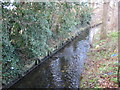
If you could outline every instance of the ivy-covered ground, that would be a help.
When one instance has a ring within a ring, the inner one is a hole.
[[[94,43],[93,48],[92,47],[88,53],[88,59],[86,60],[84,72],[82,74],[83,78],[82,76],[81,84],[81,88],[118,88],[117,79],[118,60],[118,33],[116,32],[110,32],[108,35],[106,40],[99,40],[101,41],[96,40]],[[95,37],[97,37],[96,35]]]

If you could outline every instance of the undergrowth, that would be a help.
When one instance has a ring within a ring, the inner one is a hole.
[[[85,69],[83,73],[82,72],[83,78],[81,82],[81,86],[79,87],[84,88],[118,88],[117,76],[118,64],[118,33],[116,32],[111,32],[107,35],[107,39],[105,40],[98,41],[94,42],[93,49],[92,47],[88,53],[88,59],[86,61],[85,65]]]

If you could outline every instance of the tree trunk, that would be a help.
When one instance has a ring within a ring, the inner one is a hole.
[[[88,0],[89,6],[90,8],[91,6],[91,0]]]
[[[107,37],[107,32],[106,34],[107,27],[107,23],[108,11],[109,2],[104,2],[103,6],[103,10],[102,23],[101,31],[100,40],[108,38]]]
[[[112,8],[112,12],[111,21],[111,28],[109,29],[113,30],[117,29],[115,27],[117,26],[115,25],[116,23],[115,24],[116,20],[115,20],[117,16],[115,14],[115,9],[116,9],[115,5],[115,1],[113,1],[113,4],[111,8]]]
[[[118,31],[120,34],[120,2],[118,2]],[[119,65],[118,66],[118,86],[120,89],[120,57],[118,57],[118,61]],[[120,48],[118,48],[118,55],[120,55]],[[120,45],[120,39],[118,39],[118,43],[119,41],[118,45]],[[120,35],[117,37],[120,38]]]

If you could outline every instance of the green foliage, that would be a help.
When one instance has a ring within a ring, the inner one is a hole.
[[[112,81],[116,83],[118,83],[117,80],[117,78],[114,78],[114,77],[110,79]]]
[[[21,63],[24,58],[22,57],[25,56],[31,59],[31,58],[35,58],[37,57],[41,58],[45,56],[54,49],[54,44],[59,45],[57,44],[61,44],[57,42],[61,42],[66,38],[68,38],[68,33],[72,31],[76,26],[81,24],[81,26],[88,25],[91,17],[91,11],[85,4],[73,3],[60,3],[62,2],[56,3],[49,2],[43,3],[36,3],[30,2],[22,3],[14,2],[13,5],[16,8],[12,9],[8,9],[4,7],[10,5],[10,3],[2,3],[2,7],[3,25],[3,35],[2,39],[3,43],[3,80],[5,84],[11,81],[14,77],[18,77],[20,73],[21,72],[22,72],[23,63]]]
[[[3,67],[2,71],[3,75],[2,77],[3,79],[3,83],[9,83],[10,79],[14,79],[16,76],[17,78],[20,73],[21,66],[20,68],[18,65],[19,59],[18,58],[14,51],[15,49],[11,43],[10,44],[9,38],[9,34],[7,30],[6,26],[2,26],[4,27],[3,30],[3,35],[2,39],[3,39],[2,43],[3,47],[2,54],[3,61],[2,62],[2,69]],[[3,25],[6,25],[4,23],[6,22],[4,21]]]
[[[112,37],[118,37],[118,32],[112,32],[107,36]]]

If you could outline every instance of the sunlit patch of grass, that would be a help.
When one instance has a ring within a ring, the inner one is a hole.
[[[96,80],[92,79],[88,81],[91,83],[96,82],[94,81]]]
[[[103,67],[101,67],[99,68],[100,72],[102,72],[106,69]]]
[[[119,33],[117,32],[112,32],[107,35],[109,37],[118,37]]]
[[[105,42],[107,40],[100,40],[99,43]]]
[[[108,70],[113,70],[113,67],[108,67]]]
[[[113,75],[117,75],[117,71],[113,71]]]
[[[96,90],[100,90],[102,89],[98,89],[100,87],[98,86],[93,87],[97,89]]]
[[[114,82],[117,83],[117,78],[112,77],[112,78],[109,80]]]

